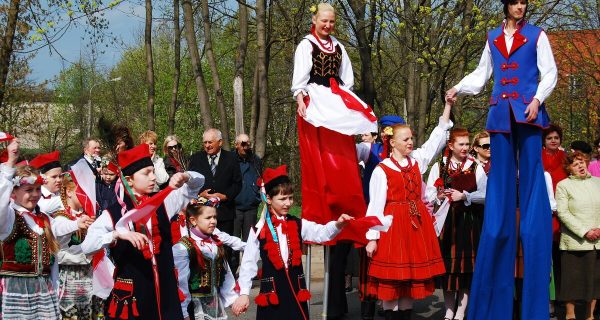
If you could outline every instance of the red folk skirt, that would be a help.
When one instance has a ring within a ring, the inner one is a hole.
[[[384,213],[393,215],[393,221],[389,231],[381,233],[377,249],[370,264],[367,291],[370,295],[375,295],[380,300],[394,300],[405,297],[420,299],[432,295],[435,289],[434,277],[445,274],[444,264],[440,251],[431,216],[422,202],[407,200],[408,201],[387,202]]]

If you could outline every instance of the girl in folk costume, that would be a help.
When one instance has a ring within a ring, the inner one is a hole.
[[[15,138],[8,147],[8,161],[0,165],[0,239],[2,263],[0,267],[0,309],[3,319],[60,319],[60,315],[57,288],[58,266],[55,256],[59,248],[55,236],[62,236],[88,227],[91,221],[88,217],[65,221],[55,220],[40,211],[38,205],[41,195],[41,186],[44,181],[38,171],[29,166],[20,166],[15,169],[15,164],[19,155],[19,142]]]
[[[257,275],[258,268],[257,263],[260,257],[262,261],[262,273],[260,283],[260,292],[255,301],[258,307],[255,319],[264,320],[305,320],[309,318],[307,302],[311,297],[310,292],[306,289],[305,278],[301,259],[302,253],[302,241],[308,241],[318,243],[326,242],[334,238],[352,217],[343,213],[336,221],[322,225],[303,219],[288,215],[290,209],[293,203],[293,186],[286,173],[286,166],[283,165],[275,169],[267,168],[259,182],[264,183],[264,190],[263,199],[267,204],[256,227],[251,230],[248,239],[242,261],[239,279],[240,296],[233,305],[234,314],[238,315],[246,311],[249,305],[249,295],[252,284],[252,278]]]
[[[142,319],[146,320],[159,319],[169,320],[174,319],[183,319],[178,292],[172,249],[170,225],[169,221],[171,217],[179,212],[191,199],[195,198],[204,181],[204,177],[196,172],[177,173],[172,177],[167,188],[150,198],[156,182],[148,145],[143,144],[128,150],[122,151],[118,154],[118,161],[121,171],[122,187],[127,189],[126,195],[121,202],[106,209],[92,225],[85,240],[81,245],[83,252],[89,254],[101,249],[110,247],[110,254],[116,267],[114,287],[106,303],[105,315],[107,319]]]
[[[45,154],[41,154],[32,159],[29,163],[30,166],[40,171],[45,181],[41,188],[42,196],[38,204],[42,212],[52,215],[55,211],[63,209],[60,193],[62,178],[62,169],[59,161],[60,155],[59,151],[55,151]]]
[[[429,201],[439,205],[444,201],[449,201],[449,207],[442,205],[439,209],[449,208],[445,221],[438,221],[443,224],[439,237],[440,248],[447,273],[441,277],[437,286],[443,290],[446,313],[444,319],[464,320],[468,297],[468,293],[471,283],[476,255],[483,222],[483,212],[487,180],[487,176],[483,167],[468,155],[469,145],[469,133],[466,129],[458,128],[450,131],[448,145],[449,155],[443,158],[432,166],[427,183],[428,188],[427,197]],[[458,307],[454,307],[458,298]]]
[[[205,204],[197,203],[187,205],[186,214],[189,225],[190,235],[182,237],[173,248],[174,259],[178,274],[179,288],[185,298],[181,305],[184,319],[209,320],[215,320],[228,319],[224,308],[231,305],[239,295],[235,291],[236,284],[235,279],[227,262],[223,246],[228,246],[236,251],[243,250],[245,244],[241,239],[229,235],[216,229],[217,219],[217,212],[210,201]]]
[[[362,192],[353,135],[377,131],[377,119],[370,107],[350,91],[354,84],[353,72],[350,60],[342,44],[330,34],[334,31],[335,15],[333,6],[320,2],[313,16],[311,33],[300,42],[295,52],[292,91],[298,105],[298,129],[302,176],[302,214],[303,218],[323,224],[337,219],[342,212],[355,216],[363,216],[366,208]]]
[[[491,159],[490,136],[487,131],[483,131],[478,133],[474,136],[471,148],[471,153],[477,163],[482,166],[487,176],[491,166]]]
[[[431,217],[422,199],[423,185],[421,174],[426,171],[431,160],[441,151],[445,144],[447,130],[453,125],[449,119],[451,105],[446,103],[443,114],[427,142],[419,149],[413,151],[413,138],[411,128],[406,125],[394,125],[388,133],[393,155],[381,162],[373,172],[370,184],[370,201],[366,216],[377,216],[382,220],[385,215],[393,215],[392,227],[384,234],[372,229],[367,232],[368,243],[366,247],[367,255],[372,258],[369,270],[368,291],[382,300],[386,319],[410,319],[412,309],[413,299],[421,299],[434,293],[434,278],[444,274],[445,270]]]
[[[59,266],[59,294],[60,310],[64,320],[81,320],[92,319],[92,268],[91,261],[84,253],[72,254],[67,249],[72,246],[78,245],[84,240],[86,232],[80,230],[63,236],[57,237],[58,242],[60,246],[60,250],[57,255]],[[75,220],[82,216],[88,216],[77,196],[77,186],[68,172],[63,177],[60,195],[64,209],[56,211],[53,215],[54,219],[58,221],[63,220],[70,221]]]

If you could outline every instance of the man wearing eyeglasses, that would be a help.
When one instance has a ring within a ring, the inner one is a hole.
[[[205,131],[203,135],[203,151],[197,152],[191,156],[188,170],[201,173],[206,179],[203,187],[201,188],[199,196],[208,199],[215,198],[219,198],[220,203],[217,209],[217,228],[221,231],[225,232],[229,234],[233,234],[236,211],[235,199],[240,191],[242,184],[242,180],[238,164],[235,153],[222,149],[223,142],[221,130],[210,128]],[[233,266],[233,253],[231,249],[227,247],[225,251],[228,258],[229,265]]]
[[[256,182],[262,171],[262,160],[253,152],[251,140],[247,134],[239,134],[235,140],[235,148],[242,177],[242,185],[241,190],[235,199],[236,207],[236,216],[234,222],[234,231],[233,235],[242,238],[243,242],[247,240],[250,228],[256,223],[257,213],[260,202],[259,186],[257,186]],[[239,255],[233,257],[234,264],[230,266],[235,273],[239,263]]]

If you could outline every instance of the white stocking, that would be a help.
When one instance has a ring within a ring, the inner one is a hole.
[[[454,319],[454,310],[456,303],[456,291],[443,291],[445,309],[446,309],[445,315],[444,319]]]
[[[468,297],[469,291],[465,289],[461,289],[458,293],[459,304],[458,305],[454,319],[460,320],[464,319],[468,302]]]
[[[398,300],[384,300],[382,304],[384,310],[388,310],[397,311],[398,309]]]

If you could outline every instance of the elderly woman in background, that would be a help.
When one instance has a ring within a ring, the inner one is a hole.
[[[159,187],[166,184],[169,180],[170,176],[168,175],[162,158],[158,156],[157,151],[156,153],[158,136],[154,131],[148,130],[140,134],[139,141],[140,145],[144,143],[148,144],[151,157],[154,167],[154,172],[156,176],[156,184],[154,188],[154,192],[159,191]]]
[[[562,223],[560,240],[561,260],[562,270],[566,270],[562,275],[560,288],[557,299],[566,302],[566,319],[575,319],[574,301],[582,300],[587,302],[586,319],[593,319],[596,298],[600,296],[600,253],[599,249],[600,227],[600,178],[591,176],[587,168],[588,158],[582,152],[575,152],[568,155],[565,160],[565,169],[570,173],[569,177],[558,183],[556,190],[556,196],[558,216]]]

